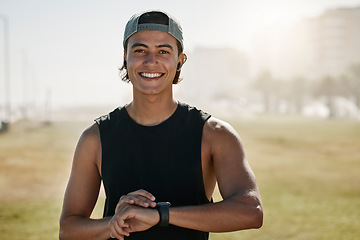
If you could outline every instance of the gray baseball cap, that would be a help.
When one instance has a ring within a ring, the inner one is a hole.
[[[158,31],[167,32],[178,40],[184,50],[183,41],[183,33],[182,28],[180,24],[174,17],[167,13],[163,11],[159,10],[149,10],[133,15],[127,23],[126,27],[125,28],[123,44],[124,48],[125,48],[126,41],[136,32],[145,30]],[[140,24],[138,23],[141,16],[147,13],[160,13],[165,14],[168,18],[168,25],[153,23],[142,23]]]

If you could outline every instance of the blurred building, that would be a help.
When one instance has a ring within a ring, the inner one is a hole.
[[[189,102],[202,103],[207,103],[223,101],[238,101],[245,90],[244,86],[248,83],[250,71],[250,65],[248,57],[245,53],[239,51],[233,48],[212,48],[200,47],[189,53],[187,53],[188,60],[183,69],[182,74],[184,79],[179,85],[177,91],[177,95]]]
[[[313,34],[317,37],[317,42],[315,58],[319,64],[319,70],[321,74],[329,73],[333,74],[337,74],[343,71],[348,66],[354,63],[360,62],[360,7],[356,8],[342,8],[327,11],[317,19],[314,22]]]
[[[308,77],[318,77],[326,75],[337,75],[344,71],[350,65],[360,62],[360,7],[354,8],[340,8],[327,10],[324,13],[317,17],[305,19],[290,27],[282,28],[275,26],[257,37],[255,48],[254,61],[256,72],[259,72],[265,69],[269,70],[276,76],[282,78],[290,78],[297,75],[302,75]]]

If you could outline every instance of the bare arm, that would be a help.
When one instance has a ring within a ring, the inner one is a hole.
[[[154,207],[153,196],[149,193],[143,190],[138,191],[134,193],[136,196],[130,199],[124,196],[124,199],[120,199],[114,216],[100,219],[91,219],[90,217],[97,200],[101,183],[100,167],[101,161],[101,147],[98,127],[95,124],[83,132],[75,151],[71,173],[64,199],[63,208],[60,220],[60,230],[59,237],[61,240],[82,239],[106,240],[111,237],[124,240],[124,236],[128,236],[132,232],[145,230],[156,224],[160,220],[157,211],[147,207]],[[133,194],[129,192],[129,197]],[[141,198],[140,202],[136,199]],[[146,201],[148,205],[144,204]]]
[[[262,206],[258,189],[256,183],[255,177],[245,157],[243,149],[239,137],[235,131],[230,125],[212,118],[204,125],[203,144],[207,142],[210,147],[210,153],[214,167],[220,192],[223,198],[222,202],[196,206],[170,208],[170,223],[182,227],[211,232],[223,232],[254,228],[259,228],[262,226],[263,214]]]
[[[98,127],[94,124],[83,133],[78,143],[74,156],[71,174],[64,198],[62,214],[60,220],[60,228],[59,239],[109,239],[110,230],[108,224],[110,220],[109,218],[95,220],[89,218],[97,200],[101,182],[101,178],[97,163],[101,157],[101,148]]]

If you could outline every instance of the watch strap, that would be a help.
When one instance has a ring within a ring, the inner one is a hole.
[[[172,205],[168,202],[158,202],[156,208],[159,213],[160,219],[158,224],[156,225],[162,227],[167,227],[169,224],[169,207]]]

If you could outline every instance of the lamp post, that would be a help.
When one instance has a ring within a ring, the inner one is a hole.
[[[3,120],[7,125],[10,121],[11,113],[11,107],[10,98],[11,94],[10,79],[10,60],[9,39],[9,23],[8,16],[3,14],[0,14],[0,19],[1,19],[3,23],[4,35],[4,69],[5,85],[4,83],[5,91],[5,119]]]

